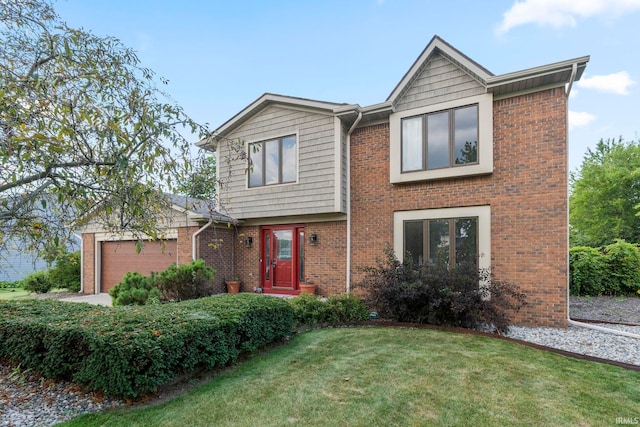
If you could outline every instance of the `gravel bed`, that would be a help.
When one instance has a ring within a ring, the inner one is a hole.
[[[102,398],[98,393],[86,393],[78,386],[70,382],[48,380],[41,377],[31,371],[0,364],[0,427],[52,426],[58,423],[69,420],[83,413],[93,412],[124,405],[125,401]]]
[[[544,328],[510,327],[508,337],[549,347],[586,355],[640,366],[640,339],[616,335],[591,329],[571,325],[568,329]],[[606,328],[623,330],[640,335],[640,327],[604,324],[594,324]]]

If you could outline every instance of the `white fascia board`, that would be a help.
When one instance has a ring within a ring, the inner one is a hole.
[[[527,69],[496,76],[492,76],[486,79],[487,89],[502,85],[516,82],[522,80],[561,72],[569,70],[576,64],[583,70],[590,58],[589,56],[584,56],[582,57],[563,61]],[[580,76],[579,74],[576,78],[577,81]]]

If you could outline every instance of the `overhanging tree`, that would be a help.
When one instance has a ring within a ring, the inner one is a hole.
[[[215,155],[205,155],[203,154],[194,160],[192,172],[185,179],[179,180],[177,187],[177,191],[182,194],[195,198],[206,200],[213,200],[216,196],[216,187],[217,183],[216,176],[217,169],[216,164],[216,159]]]
[[[193,121],[157,87],[167,81],[158,82],[152,71],[141,66],[135,53],[113,37],[99,37],[85,30],[71,28],[58,17],[47,0],[1,0],[0,8],[0,251],[10,240],[23,242],[21,248],[41,251],[68,239],[78,217],[99,219],[111,231],[158,236],[156,215],[166,206],[162,191],[171,190],[175,180],[188,174],[190,144],[182,132],[198,134],[198,138],[206,137],[206,130]]]
[[[638,216],[640,199],[640,143],[636,141],[626,142],[621,139],[600,140],[594,150],[589,149],[586,153],[578,173],[571,175],[570,215],[571,235],[571,244],[597,247],[612,243],[615,239],[622,239],[634,243],[640,243],[640,217]]]

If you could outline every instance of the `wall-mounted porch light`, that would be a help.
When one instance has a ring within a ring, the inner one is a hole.
[[[251,236],[247,236],[244,241],[245,247],[250,248],[252,247],[253,239],[253,237]]]
[[[317,245],[318,243],[318,237],[316,233],[311,233],[309,236],[309,241],[310,245]]]

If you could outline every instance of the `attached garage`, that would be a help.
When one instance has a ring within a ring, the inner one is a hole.
[[[206,263],[217,271],[215,285],[218,292],[224,291],[224,279],[233,276],[232,262],[235,245],[235,228],[229,226],[233,219],[212,210],[211,202],[176,195],[167,195],[169,204],[166,209],[157,215],[158,230],[164,240],[145,240],[141,253],[136,253],[136,244],[139,238],[150,239],[147,235],[135,234],[127,231],[117,232],[108,231],[100,221],[88,219],[82,229],[81,292],[87,294],[106,293],[122,280],[123,276],[128,272],[137,272],[147,277],[152,272],[164,271],[172,264],[187,264],[196,258],[204,259]],[[215,241],[215,249],[211,244]]]
[[[138,272],[144,275],[148,275],[152,272],[159,272],[164,270],[172,264],[177,262],[177,239],[162,241],[145,241],[142,251],[138,253],[136,251],[136,241],[104,241],[100,242],[101,261],[100,270],[100,292],[107,292],[114,286],[121,281],[124,275],[128,272]]]

